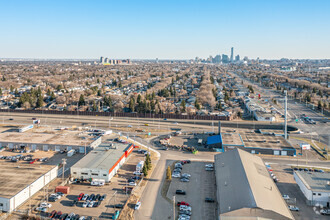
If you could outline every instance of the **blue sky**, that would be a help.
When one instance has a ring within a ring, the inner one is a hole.
[[[232,45],[235,49],[235,53],[252,58],[258,57],[267,59],[284,57],[291,58],[330,58],[330,0],[279,0],[275,1],[223,0],[208,1],[164,0],[145,1],[141,0],[110,1],[76,0],[27,0],[0,0],[0,57],[5,58],[97,58],[104,56],[111,58],[158,58],[185,59],[220,54],[229,54]]]

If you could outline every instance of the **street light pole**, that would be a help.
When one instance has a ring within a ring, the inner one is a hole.
[[[173,196],[173,220],[175,220],[175,210],[176,212],[175,207],[175,196]]]
[[[284,102],[285,108],[285,118],[284,131],[285,135],[284,133],[285,137],[285,140],[287,140],[287,90],[284,91],[285,95],[285,104]]]

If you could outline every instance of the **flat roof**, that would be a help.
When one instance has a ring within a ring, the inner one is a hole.
[[[215,155],[215,171],[217,187],[218,208],[221,216],[229,216],[244,217],[248,216],[265,217],[271,215],[273,219],[294,219],[277,187],[268,172],[261,158],[257,156],[237,148],[220,154]],[[256,209],[261,209],[266,211],[264,212],[255,212]],[[247,209],[250,211],[245,211]]]
[[[328,183],[330,180],[330,173],[326,172],[325,173],[315,172],[295,171],[295,172],[297,175],[302,181],[306,186],[306,187],[312,191],[323,192],[330,192],[330,185],[328,185]]]
[[[269,135],[257,133],[249,133],[245,132],[247,133],[241,133],[241,136],[243,141],[245,145],[245,147],[252,148],[256,148],[275,149],[295,149],[281,136]]]
[[[28,186],[32,184],[36,180],[43,175],[48,172],[56,166],[52,165],[45,165],[27,164],[19,162],[15,163],[5,160],[0,160],[0,197],[11,198]]]
[[[17,132],[18,126],[8,126],[5,130],[3,126],[0,133],[0,142],[7,142],[27,144],[46,144],[79,146],[83,146],[84,144],[88,145],[94,141],[91,136],[87,135],[87,132],[74,130],[53,130],[55,129],[50,130],[45,128],[34,128],[30,130],[23,132]]]
[[[244,142],[243,142],[239,133],[234,133],[234,132],[232,133],[221,133],[223,144],[223,146],[244,146]]]
[[[214,135],[207,138],[207,143],[208,145],[222,143],[222,140],[221,135]]]
[[[100,145],[90,152],[84,157],[71,167],[72,168],[80,168],[97,169],[110,170],[115,164],[118,160],[125,152],[131,145],[130,143],[125,144],[112,142],[104,142],[100,144]],[[114,143],[112,147],[110,147],[110,143]]]

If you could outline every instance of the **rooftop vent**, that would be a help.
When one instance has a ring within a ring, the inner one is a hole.
[[[330,186],[330,181],[327,181],[327,185]]]

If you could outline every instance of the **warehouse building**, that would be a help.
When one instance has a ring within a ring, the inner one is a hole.
[[[326,173],[315,172],[295,171],[294,174],[294,178],[302,192],[305,196],[308,204],[313,206],[317,205],[329,208],[330,206],[330,173],[326,172]]]
[[[103,179],[107,182],[109,182],[113,176],[117,173],[118,169],[123,165],[130,154],[134,148],[132,144],[112,143],[103,143],[97,147],[84,157],[71,167],[70,172],[72,178],[77,179],[85,179],[83,180],[90,179],[90,180],[97,179]]]
[[[37,192],[57,177],[58,166],[42,165],[43,166],[36,165],[24,164],[10,163],[1,161],[0,164],[0,211],[5,212],[11,212],[21,205]]]
[[[296,156],[296,149],[288,142],[282,137],[279,135],[275,135],[274,131],[270,134],[250,133],[242,133],[242,135],[238,133],[232,132],[234,133],[222,133],[218,135],[211,136],[207,138],[207,143],[208,147],[214,150],[220,152],[224,152],[233,149],[238,148],[253,154],[277,155],[278,156]]]
[[[274,182],[270,176],[261,158],[239,149],[236,148],[224,153],[215,155],[215,170],[217,190],[216,194],[218,202],[218,209],[217,219],[278,219],[285,220],[294,219],[294,218],[282,196]]]

